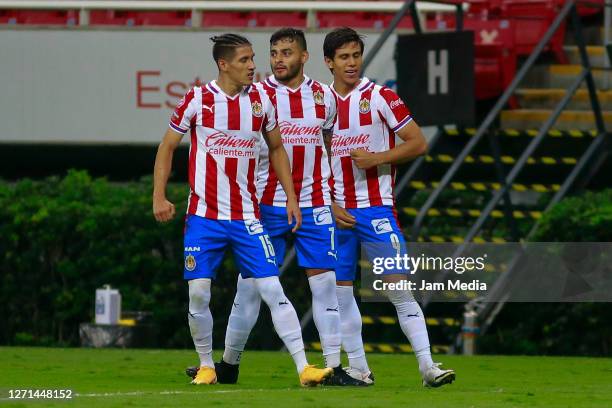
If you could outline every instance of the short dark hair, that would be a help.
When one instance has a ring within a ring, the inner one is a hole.
[[[350,27],[343,27],[335,29],[326,35],[323,46],[324,56],[330,59],[334,58],[336,50],[351,42],[357,42],[360,46],[362,54],[364,52],[364,46],[363,37]]]
[[[281,39],[289,39],[298,43],[302,50],[307,50],[307,46],[305,36],[303,31],[299,29],[285,27],[280,29],[273,33],[270,39],[270,44],[271,46]]]
[[[210,37],[210,40],[214,43],[213,48],[213,56],[214,60],[218,63],[219,59],[230,59],[233,57],[236,48],[244,46],[249,46],[253,45],[243,36],[236,34],[227,33],[222,35]]]

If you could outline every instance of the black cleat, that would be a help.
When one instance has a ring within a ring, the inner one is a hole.
[[[222,359],[219,363],[215,363],[215,369],[217,376],[217,382],[223,384],[236,384],[238,379],[239,371],[239,364],[231,364],[227,363]]]
[[[368,386],[369,384],[364,381],[354,378],[348,374],[341,366],[339,366],[332,369],[334,370],[333,374],[324,381],[322,385],[331,386]]]
[[[198,370],[199,372],[199,367],[195,366],[191,366],[187,368],[186,368],[185,372],[187,376],[193,379],[196,377]]]
[[[219,363],[215,363],[215,369],[217,376],[217,382],[223,384],[233,384],[237,383],[238,376],[239,372],[239,365],[234,365],[224,362],[222,359]],[[193,379],[195,378],[200,368],[196,366],[191,366],[185,369],[186,375]]]

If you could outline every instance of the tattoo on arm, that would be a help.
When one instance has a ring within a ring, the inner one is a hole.
[[[324,130],[322,131],[324,143],[328,156],[328,157],[331,161],[331,145],[333,133],[333,130]]]

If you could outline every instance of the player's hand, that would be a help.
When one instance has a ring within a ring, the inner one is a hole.
[[[166,222],[171,220],[174,216],[176,211],[175,206],[164,197],[162,198],[153,198],[153,213],[156,221],[161,222]]]
[[[335,203],[332,203],[332,211],[336,221],[337,225],[340,229],[350,229],[355,226],[356,220],[354,216],[350,214],[347,210],[341,207]]]
[[[292,223],[295,218],[295,225],[292,230],[294,234],[301,226],[302,222],[302,218],[301,211],[297,202],[295,198],[287,201],[287,210],[288,224],[292,224]]]
[[[359,169],[368,169],[376,166],[380,164],[377,155],[360,148],[361,149],[356,149],[351,151],[351,157],[355,164]]]

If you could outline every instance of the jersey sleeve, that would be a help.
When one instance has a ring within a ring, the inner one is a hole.
[[[382,87],[378,93],[377,108],[389,126],[394,132],[398,132],[402,128],[412,121],[412,116],[408,108],[398,95],[392,90],[386,87]]]
[[[195,88],[192,88],[179,102],[176,107],[170,118],[169,127],[177,133],[184,134],[191,128],[191,123],[196,114]]]
[[[325,91],[326,101],[325,100],[326,112],[326,119],[321,129],[328,131],[333,129],[335,123],[337,111],[336,99],[330,89],[326,87]]]
[[[264,115],[264,125],[267,132],[272,130],[277,127],[277,112],[274,104],[266,92],[260,91],[261,98],[263,103],[265,117]]]

